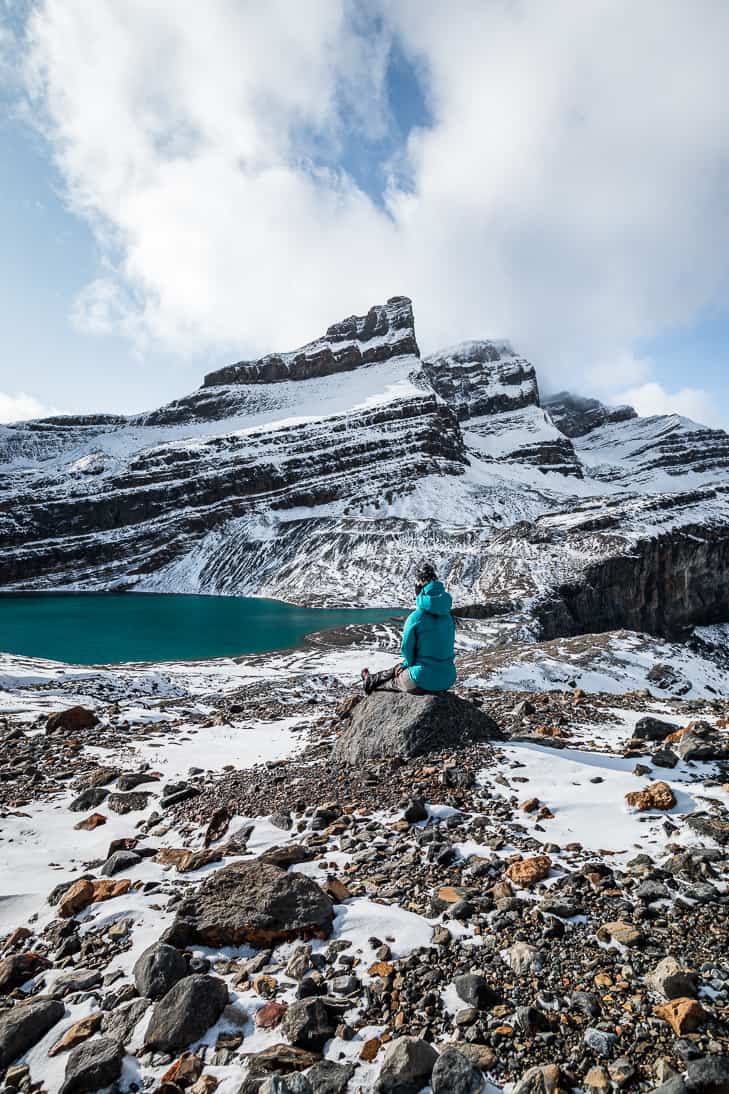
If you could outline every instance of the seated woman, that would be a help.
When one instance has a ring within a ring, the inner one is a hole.
[[[372,674],[365,667],[361,674],[366,694],[392,681],[399,690],[415,694],[435,693],[445,691],[452,687],[456,679],[454,656],[455,625],[451,613],[452,599],[439,580],[432,564],[423,564],[416,573],[416,610],[409,615],[405,623],[401,648],[402,662],[391,669]]]

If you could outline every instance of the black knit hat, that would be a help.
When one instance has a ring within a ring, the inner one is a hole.
[[[419,564],[416,574],[416,581],[419,586],[424,586],[434,581],[438,580],[436,571],[431,563],[427,562],[424,562]]]

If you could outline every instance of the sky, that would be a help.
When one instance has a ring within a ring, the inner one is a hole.
[[[722,0],[590,0],[367,0],[267,0],[266,4],[219,0],[0,0],[0,277],[5,295],[0,315],[0,422],[58,412],[132,412],[148,409],[193,390],[211,368],[304,344],[333,322],[395,295],[411,296],[423,353],[474,338],[507,339],[536,365],[543,392],[569,389],[611,402],[631,402],[642,414],[674,412],[729,428],[729,79],[729,6]]]

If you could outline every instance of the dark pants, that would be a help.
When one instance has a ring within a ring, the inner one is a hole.
[[[420,688],[412,678],[408,669],[397,665],[392,668],[371,675],[371,690],[376,690],[383,687],[392,681],[396,689],[411,694],[423,695],[428,693]]]

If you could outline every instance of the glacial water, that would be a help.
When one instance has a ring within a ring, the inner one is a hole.
[[[183,660],[266,652],[300,646],[307,634],[354,623],[377,623],[403,616],[397,609],[321,609],[303,608],[270,599],[238,597],[120,593],[116,594],[12,594],[0,595],[0,651],[81,664],[102,664],[129,661]]]

